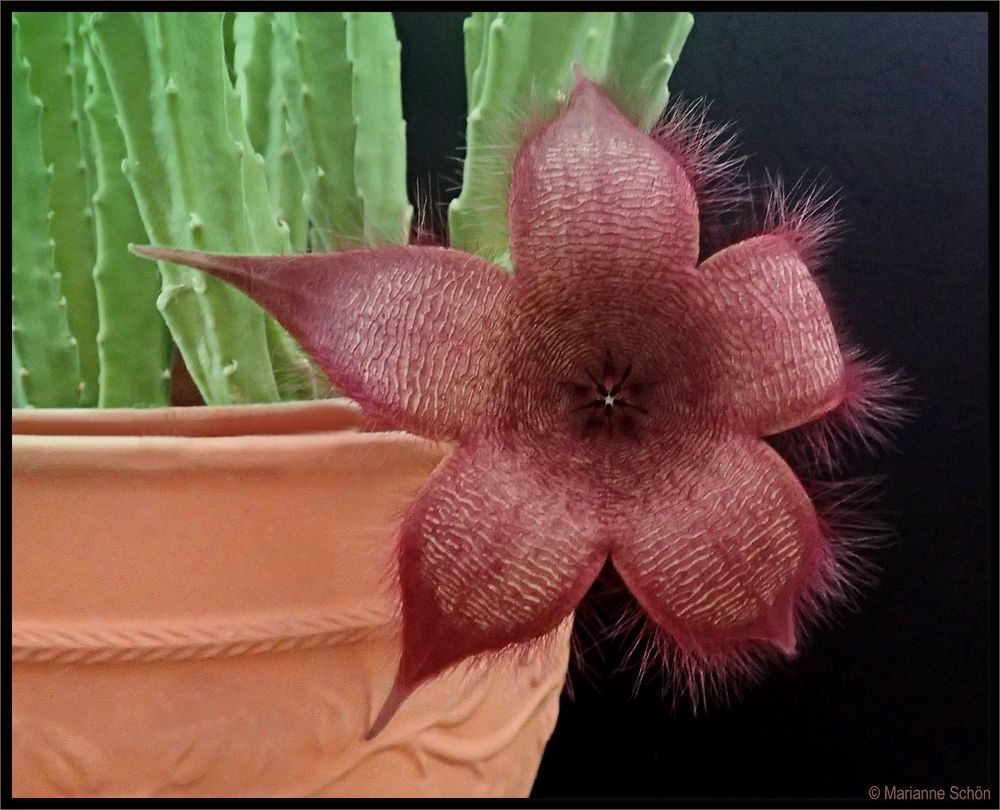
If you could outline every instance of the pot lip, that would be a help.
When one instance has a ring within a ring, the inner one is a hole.
[[[268,471],[291,472],[309,470],[325,475],[332,468],[358,470],[365,466],[389,472],[395,463],[404,458],[434,466],[449,452],[450,445],[400,431],[367,433],[356,430],[332,430],[327,432],[222,436],[100,435],[13,435],[11,443],[11,464],[14,477],[68,473],[72,474],[135,473],[159,474],[219,471],[257,473]]]
[[[11,408],[12,434],[36,436],[144,436],[211,437],[262,435],[280,435],[366,429],[370,430],[376,426],[363,415],[359,406],[347,397],[334,399],[226,406],[192,406],[139,409],[117,408],[109,409],[87,408]]]
[[[15,475],[62,473],[160,473],[201,470],[250,471],[315,469],[324,471],[331,466],[388,463],[391,458],[409,458],[426,463],[448,453],[449,444],[389,428],[363,416],[358,404],[343,398],[327,400],[219,407],[198,406],[145,409],[12,409],[11,460]]]

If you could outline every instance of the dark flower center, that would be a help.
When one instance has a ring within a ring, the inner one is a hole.
[[[619,434],[638,439],[640,423],[638,419],[649,414],[641,400],[646,385],[635,378],[631,362],[619,367],[608,350],[605,354],[603,366],[598,374],[589,367],[584,370],[585,379],[572,383],[575,400],[572,413],[582,415],[582,432],[584,437],[605,434],[610,437]]]

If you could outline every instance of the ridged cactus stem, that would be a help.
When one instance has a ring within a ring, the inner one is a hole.
[[[249,237],[248,252],[264,254],[287,253],[290,249],[288,224],[277,217],[271,208],[267,183],[265,159],[254,149],[242,117],[242,106],[237,92],[229,84],[225,90],[226,109],[230,130],[234,135],[241,157],[242,196]],[[271,318],[266,319],[265,328],[275,381],[282,399],[310,398],[316,395],[316,387],[326,380],[325,376],[285,330]]]
[[[227,252],[253,252],[255,247],[243,192],[247,184],[242,161],[255,159],[244,132],[236,138],[230,130],[233,92],[223,54],[222,14],[213,12],[132,13],[103,11],[92,16],[92,43],[105,70],[115,102],[128,156],[124,166],[146,230],[153,243]],[[279,398],[268,351],[266,316],[252,301],[225,285],[194,270],[161,263],[163,286],[157,303],[207,405],[275,401]]]
[[[399,67],[400,49],[390,13],[380,12],[296,12],[274,12],[273,19],[274,67],[283,88],[288,111],[288,141],[302,177],[305,209],[312,224],[312,247],[321,250],[406,242],[413,211],[406,196],[405,129],[402,113]]]
[[[448,206],[451,246],[481,254],[508,266],[506,213],[509,174],[524,120],[552,113],[567,96],[573,82],[573,66],[578,63],[589,77],[603,84],[635,122],[647,128],[657,119],[667,100],[666,82],[693,21],[690,14],[671,12],[477,12],[466,22],[465,35],[469,109],[467,118],[466,149],[461,194]]]
[[[307,251],[309,222],[303,202],[304,192],[303,179],[290,145],[287,106],[281,85],[275,85],[275,93],[280,95],[275,104],[276,113],[271,120],[272,137],[269,141],[265,161],[272,202],[276,216],[287,225],[292,249],[297,252]]]
[[[41,407],[72,407],[80,404],[79,357],[77,343],[69,328],[65,302],[54,263],[53,243],[50,235],[49,204],[52,173],[43,160],[41,121],[43,104],[31,93],[29,68],[20,48],[20,21],[15,17],[12,22],[11,65],[11,192],[16,203],[11,210],[12,236],[12,376],[20,382],[12,388],[13,406],[28,404]]]
[[[230,82],[234,84],[236,80],[235,61],[235,36],[234,34],[235,12],[230,11],[223,14],[223,52],[228,75]]]
[[[476,11],[466,18],[463,25],[466,83],[467,89],[467,109],[472,111],[480,97],[485,69],[485,59],[487,52],[486,40],[489,35],[490,23],[497,16],[497,12],[485,11]]]
[[[78,130],[81,155],[84,166],[89,202],[97,188],[96,160],[90,139],[90,128],[85,115],[85,105],[88,94],[88,55],[89,47],[84,30],[88,26],[87,15],[78,11],[67,12],[68,32],[67,36],[70,50],[70,64],[74,113],[77,119],[81,124]],[[96,227],[94,237],[96,253]]]
[[[16,343],[12,339],[11,344],[11,361],[10,365],[11,381],[11,408],[18,408],[28,407],[29,405],[24,387],[24,381],[21,374],[22,366]]]
[[[287,225],[292,251],[303,252],[307,249],[308,218],[303,203],[303,187],[301,175],[289,144],[287,104],[284,87],[275,67],[276,55],[273,45],[273,25],[271,12],[248,11],[236,13],[234,24],[236,85],[241,102],[247,131],[254,149],[264,157],[267,181],[272,207],[276,217]]]
[[[78,13],[17,11],[23,53],[32,66],[31,91],[43,101],[42,140],[45,162],[53,167],[51,191],[51,232],[55,245],[55,268],[61,275],[62,294],[66,297],[70,330],[78,342],[81,381],[80,404],[96,405],[98,397],[99,361],[96,340],[98,327],[97,304],[92,275],[95,258],[95,242],[90,192],[93,181],[87,177],[91,164],[86,142],[86,121],[82,118],[83,72],[82,52],[75,27]]]
[[[693,15],[683,12],[635,12],[629,14],[615,13],[615,23],[606,75],[613,87],[617,103],[644,129],[650,129],[668,102],[668,81],[693,24]]]
[[[274,31],[275,65],[284,90],[289,113],[289,141],[303,180],[304,204],[313,228],[314,249],[330,250],[358,245],[362,233],[362,203],[356,192],[354,170],[355,128],[352,101],[352,73],[346,50],[346,24],[342,14],[325,12],[275,12],[273,17]]]
[[[352,108],[355,128],[354,165],[355,186],[362,203],[364,240],[367,245],[405,244],[408,240],[413,210],[407,198],[405,124],[402,114],[400,75],[400,44],[397,40],[391,12],[344,12],[346,27],[346,48],[352,74]]]
[[[583,61],[594,76],[606,76],[609,61],[614,45],[614,34],[618,28],[618,24],[623,15],[612,12],[590,12],[586,14],[584,25]]]
[[[130,186],[121,169],[126,156],[125,142],[117,123],[115,105],[104,69],[87,45],[86,55],[89,91],[84,107],[90,130],[90,142],[94,150],[97,186],[93,199],[97,240],[97,257],[94,273],[100,323],[97,339],[100,362],[100,407],[153,407],[169,405],[170,356],[173,344],[166,326],[155,305],[160,286],[158,274],[149,272],[149,263],[129,253],[127,247],[130,242],[143,243],[148,240]]]
[[[241,11],[235,13],[233,25],[234,49],[234,68],[236,75],[236,89],[240,99],[248,135],[255,149],[261,154],[265,153],[269,137],[270,97],[272,82],[271,47],[272,36],[270,12],[254,11]]]

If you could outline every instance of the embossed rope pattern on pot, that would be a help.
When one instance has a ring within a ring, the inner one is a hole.
[[[374,609],[321,613],[317,612],[243,619],[232,619],[110,623],[19,621],[12,622],[12,663],[68,663],[87,664],[184,660],[196,658],[215,658],[298,650],[390,636],[396,631],[395,616],[387,610]]]

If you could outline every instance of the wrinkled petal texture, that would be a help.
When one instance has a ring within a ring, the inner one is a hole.
[[[448,458],[413,504],[405,517],[399,559],[403,606],[404,651],[397,683],[407,689],[462,658],[539,637],[558,625],[572,611],[598,573],[607,555],[607,543],[601,541],[597,519],[582,486],[559,471],[558,452],[541,445],[503,446],[488,440],[465,445]]]
[[[548,432],[568,423],[561,417],[574,406],[569,385],[610,355],[646,385],[645,399],[659,430],[676,430],[685,422],[709,419],[764,436],[798,426],[833,409],[842,397],[843,362],[825,304],[809,272],[787,241],[775,236],[752,239],[722,251],[695,270],[698,247],[697,205],[692,187],[676,159],[627,120],[594,84],[580,79],[566,110],[522,147],[515,162],[508,220],[515,268],[515,320],[508,406],[521,425]]]
[[[544,277],[560,287],[607,274],[619,279],[656,276],[662,268],[684,268],[696,264],[698,251],[698,215],[694,191],[676,160],[628,120],[595,84],[580,78],[566,109],[551,123],[526,142],[516,157],[511,185],[508,220],[514,271]]]
[[[613,564],[644,610],[682,645],[698,650],[707,646],[750,640],[767,641],[790,653],[795,647],[793,615],[794,598],[815,562],[821,534],[813,506],[797,478],[775,452],[758,440],[733,434],[711,437],[702,434],[663,448],[662,460],[623,508],[611,555]]]
[[[844,360],[825,303],[788,230],[741,241],[699,264],[698,200],[679,159],[627,120],[598,86],[580,77],[565,109],[525,141],[514,161],[508,211],[513,276],[481,258],[444,248],[414,247],[280,257],[225,257],[154,248],[141,253],[202,268],[237,286],[271,311],[345,392],[376,417],[424,436],[460,440],[460,446],[435,473],[404,516],[398,559],[403,621],[403,653],[392,692],[370,731],[377,734],[414,687],[455,662],[544,636],[573,611],[609,556],[648,616],[686,651],[719,654],[746,643],[764,642],[791,654],[796,645],[795,604],[825,554],[817,513],[795,474],[761,438],[805,424],[835,409],[845,398]]]
[[[524,425],[547,432],[580,427],[563,416],[573,409],[573,392],[565,383],[584,380],[587,370],[596,374],[607,355],[614,359],[619,369],[630,365],[632,384],[643,386],[642,401],[648,413],[641,421],[650,430],[661,433],[686,432],[723,425],[754,436],[766,436],[810,422],[836,408],[844,398],[844,361],[826,305],[807,267],[782,238],[763,235],[721,251],[696,269],[663,271],[655,282],[631,278],[615,280],[605,287],[601,281],[582,281],[571,295],[551,297],[552,286],[517,277],[514,284],[515,326],[512,338],[516,358],[508,375],[520,395],[507,401]]]
[[[586,386],[598,377],[620,377],[628,367],[627,387],[642,407],[642,434],[688,430],[691,406],[707,388],[705,362],[690,361],[692,346],[709,344],[714,328],[708,330],[692,316],[691,301],[704,298],[703,283],[694,268],[684,271],[664,273],[655,286],[644,279],[591,278],[562,295],[552,295],[554,286],[518,274],[514,280],[512,359],[508,378],[512,394],[507,401],[512,423],[543,434],[562,433],[580,440],[583,421],[573,415],[578,404],[577,385]]]
[[[430,438],[457,439],[496,420],[508,329],[511,277],[500,268],[474,255],[436,247],[408,247],[324,254],[277,256],[225,256],[162,248],[136,248],[140,254],[203,269],[241,289],[272,314],[345,392],[373,415]]]
[[[706,336],[709,342],[689,355],[689,362],[704,362],[706,378],[712,387],[705,406],[724,417],[726,422],[761,437],[799,426],[834,409],[844,397],[844,362],[828,309],[806,265],[783,237],[764,235],[738,243],[715,254],[699,267],[705,283],[705,299],[691,303],[704,313],[712,329]]]

